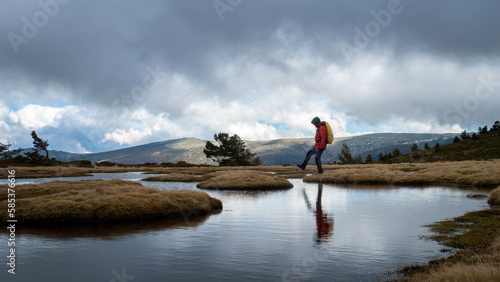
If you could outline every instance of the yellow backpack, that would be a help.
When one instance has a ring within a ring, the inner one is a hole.
[[[332,130],[328,122],[325,121],[325,125],[327,130],[327,144],[332,144],[332,143],[334,139],[333,131]]]

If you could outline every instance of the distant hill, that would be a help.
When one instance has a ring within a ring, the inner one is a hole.
[[[207,141],[194,138],[183,138],[152,143],[104,152],[88,154],[77,154],[60,151],[50,151],[50,156],[62,161],[87,160],[95,162],[106,161],[128,164],[155,162],[155,163],[184,161],[190,163],[196,164],[213,163],[205,157],[203,150]],[[457,134],[423,134],[401,133],[377,133],[350,137],[336,138],[333,144],[329,145],[323,156],[323,162],[331,162],[338,161],[338,155],[344,141],[350,148],[353,156],[361,155],[364,160],[369,153],[376,160],[379,153],[387,154],[397,148],[404,154],[411,152],[411,146],[417,142],[422,149],[425,142],[432,146],[437,143],[443,145],[451,143]],[[265,165],[295,164],[302,162],[306,153],[314,144],[314,138],[285,139],[262,141],[245,141],[248,147],[259,156]]]
[[[407,159],[420,159],[420,161],[430,162],[439,161],[453,161],[476,160],[500,159],[500,130],[478,135],[476,140],[471,138],[458,142],[445,145],[440,147],[440,150],[436,151],[435,148],[420,151],[399,157],[399,159],[403,161]]]

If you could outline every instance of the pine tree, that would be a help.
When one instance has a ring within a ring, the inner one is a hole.
[[[437,152],[441,151],[441,147],[439,143],[437,143],[434,148],[435,150],[435,152]]]
[[[500,130],[500,121],[496,121],[492,127],[491,126],[490,131],[493,131]]]
[[[385,159],[385,157],[383,153],[379,153],[378,156],[378,160],[380,161],[384,161]]]
[[[465,140],[470,138],[470,134],[466,132],[468,131],[465,130],[463,132],[462,130],[461,136],[462,140]]]
[[[425,149],[430,149],[429,145],[427,144],[429,143],[425,143],[424,148]]]
[[[9,157],[8,158],[12,159],[12,156],[9,148],[13,145],[11,144],[6,144],[0,143],[0,154],[5,158]],[[5,151],[7,152],[4,152]]]
[[[373,158],[372,158],[371,154],[368,154],[368,155],[365,160],[366,161],[364,162],[368,164],[373,162]]]
[[[354,163],[357,164],[361,164],[363,163],[363,159],[362,159],[361,155],[359,155],[354,159]]]
[[[418,151],[419,149],[418,148],[418,144],[417,143],[413,143],[415,144],[411,147],[411,151],[414,152]]]
[[[203,151],[208,159],[210,158],[221,166],[254,166],[262,164],[259,157],[254,153],[251,152],[246,146],[243,140],[237,135],[229,136],[229,133],[222,133],[214,134],[214,138],[218,145],[216,145],[211,142],[207,142],[204,150]]]
[[[455,136],[454,141],[453,139],[453,143],[456,143],[461,141],[458,136]]]
[[[401,151],[397,148],[393,151],[392,155],[395,157],[397,157],[401,155]]]
[[[342,144],[341,153],[337,155],[341,164],[353,164],[354,162],[354,158],[353,158],[349,148],[346,143],[344,143]]]
[[[49,153],[47,148],[49,145],[48,140],[44,140],[38,137],[36,131],[32,130],[31,135],[33,139],[33,144],[37,151],[41,150],[45,151],[46,155],[46,161],[48,162],[50,161],[49,157]]]

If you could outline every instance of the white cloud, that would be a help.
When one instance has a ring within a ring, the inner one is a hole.
[[[237,134],[244,140],[254,141],[259,140],[268,140],[279,139],[281,136],[277,132],[276,128],[270,125],[257,122],[252,124],[244,123],[233,123],[228,126],[228,134]]]
[[[458,133],[464,130],[458,125],[441,125],[435,121],[430,120],[426,121],[418,121],[406,120],[402,117],[391,120],[390,122],[383,126],[383,132],[406,133]]]
[[[113,125],[118,125],[125,128],[116,128],[111,132],[105,133],[103,138],[99,143],[113,142],[122,145],[137,145],[141,143],[184,137],[190,132],[194,133],[193,128],[190,124],[181,124],[171,121],[166,114],[158,114],[156,115],[149,113],[144,109],[140,108],[128,114],[122,115],[123,121],[119,123],[114,122]]]
[[[76,142],[76,150],[73,152],[78,153],[84,154],[89,153],[93,153],[90,151],[79,142]]]
[[[0,120],[2,120],[2,121],[6,119],[10,111],[9,107],[8,107],[2,103],[0,100]]]
[[[10,119],[13,123],[20,123],[23,127],[31,129],[40,129],[46,127],[57,127],[60,125],[61,121],[66,113],[77,112],[78,108],[75,106],[67,106],[59,108],[55,107],[43,106],[30,104],[17,111],[11,111],[8,115]]]
[[[106,133],[104,139],[100,142],[104,142],[111,141],[117,143],[121,145],[125,144],[126,145],[132,145],[137,144],[142,141],[149,137],[152,133],[151,129],[138,130],[133,127],[127,130],[125,129],[116,129],[111,133]]]

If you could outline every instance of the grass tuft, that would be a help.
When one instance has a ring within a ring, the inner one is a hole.
[[[244,170],[236,170],[234,171],[226,171],[216,172],[213,174],[213,178],[200,182],[197,187],[202,189],[225,190],[261,190],[284,189],[292,188],[293,186],[288,180],[279,176],[263,172]]]
[[[16,186],[16,217],[19,223],[38,225],[119,222],[167,218],[179,218],[192,215],[205,214],[222,209],[222,204],[220,200],[212,198],[205,193],[191,190],[163,191],[143,186],[139,183],[115,179],[110,180],[53,181],[40,184],[29,184]],[[0,196],[0,204],[7,206],[6,193]],[[9,215],[5,210],[0,216],[0,220],[6,221]],[[6,185],[0,185],[0,189],[8,190]]]
[[[304,177],[305,182],[316,182],[335,184],[387,184],[410,185],[444,184],[461,185],[468,185],[480,187],[493,187],[500,184],[500,160],[494,160],[490,161],[473,161],[434,163],[402,164],[384,164],[362,165],[344,165],[337,169],[326,168],[324,174],[316,174]]]
[[[488,200],[488,204],[492,206],[500,206],[500,185],[499,187],[492,191],[492,192]]]

